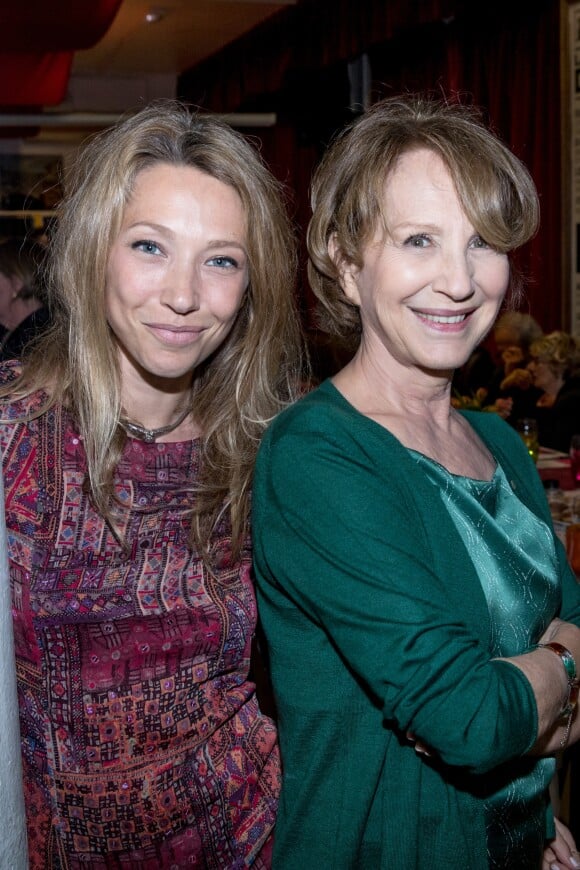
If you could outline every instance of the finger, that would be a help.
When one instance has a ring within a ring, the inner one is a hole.
[[[576,844],[574,838],[568,828],[557,818],[555,818],[556,840],[550,845],[553,847],[563,841],[571,853],[576,851]],[[564,856],[556,856],[561,859]]]
[[[555,821],[556,835],[555,839],[551,842],[549,847],[554,853],[555,857],[555,861],[560,862],[566,868],[580,868],[580,854],[576,849],[574,838],[569,830],[557,817]]]

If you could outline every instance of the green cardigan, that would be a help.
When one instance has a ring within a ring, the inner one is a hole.
[[[490,623],[483,591],[466,549],[434,487],[398,440],[382,427],[356,411],[328,381],[278,417],[264,438],[255,473],[253,533],[259,607],[267,642],[277,707],[284,777],[275,838],[274,868],[303,870],[468,868],[487,870],[486,839],[482,799],[499,767],[526,753],[536,740],[537,714],[532,688],[520,670],[505,662],[489,660]],[[541,481],[517,434],[494,414],[465,413],[502,467],[519,498],[549,524],[551,520]],[[561,617],[580,624],[580,590],[556,539],[562,586]],[[430,760],[418,755],[404,737],[408,729],[434,748]],[[545,613],[546,624],[557,614]]]

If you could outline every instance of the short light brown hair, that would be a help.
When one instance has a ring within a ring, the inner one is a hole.
[[[383,213],[383,185],[403,154],[419,148],[430,149],[442,159],[453,178],[459,199],[474,229],[493,247],[504,254],[522,245],[535,234],[539,221],[539,207],[537,193],[529,172],[517,157],[482,122],[476,110],[457,104],[415,95],[385,99],[377,104],[336,137],[323,158],[313,178],[311,200],[313,215],[308,229],[309,277],[312,288],[322,306],[322,326],[337,335],[352,335],[360,332],[359,309],[345,297],[340,285],[338,265],[327,249],[331,237],[342,260],[361,269],[364,247],[381,222],[388,227],[388,216]]]

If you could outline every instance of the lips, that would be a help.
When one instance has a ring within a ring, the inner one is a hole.
[[[412,310],[415,315],[423,321],[435,326],[446,327],[457,327],[464,323],[469,319],[476,309],[472,308],[467,310],[460,311],[438,310],[424,310],[413,308]]]
[[[180,347],[190,344],[198,339],[201,334],[205,331],[205,327],[178,327],[165,324],[145,324],[158,340],[165,344]]]
[[[467,314],[447,315],[429,314],[421,312],[417,312],[419,316],[431,322],[443,324],[455,324],[463,322],[467,318]]]

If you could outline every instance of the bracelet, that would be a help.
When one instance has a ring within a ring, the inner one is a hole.
[[[577,676],[576,665],[575,660],[571,652],[566,647],[559,643],[555,642],[551,642],[544,644],[537,644],[538,648],[544,648],[549,649],[559,656],[564,666],[569,680],[575,680]]]
[[[548,649],[555,653],[561,660],[565,669],[568,682],[566,700],[558,718],[567,718],[565,733],[560,745],[563,749],[567,744],[569,737],[573,715],[578,703],[580,688],[580,681],[577,676],[576,662],[571,652],[561,644],[554,642],[543,644],[538,644],[536,648],[543,648]]]

